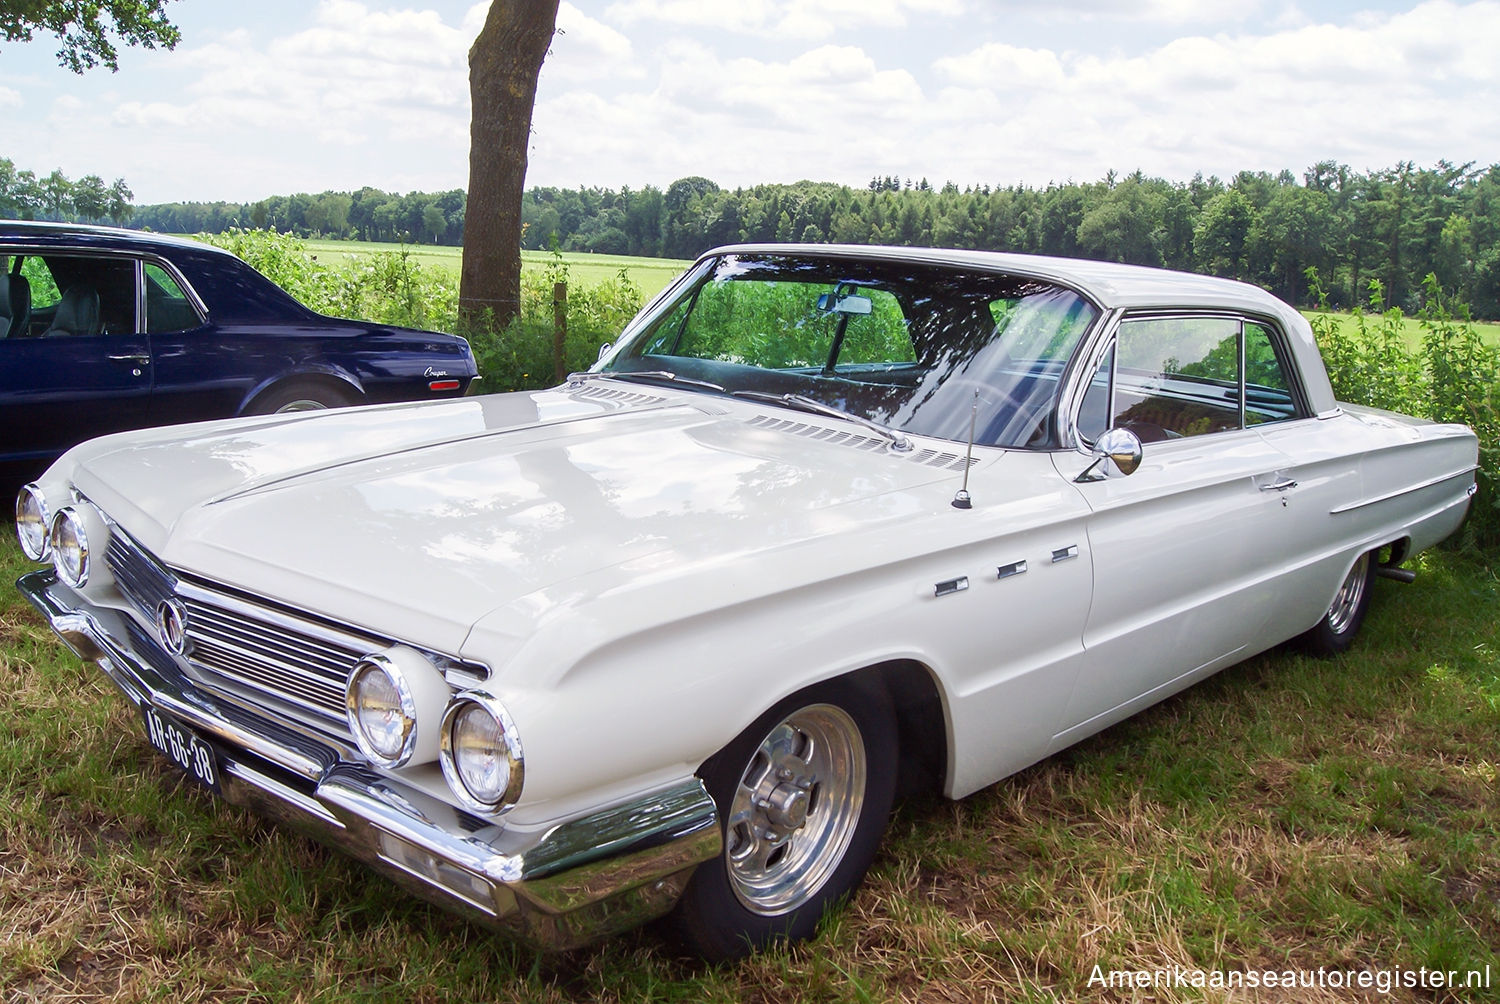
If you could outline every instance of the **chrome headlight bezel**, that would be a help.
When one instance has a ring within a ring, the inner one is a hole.
[[[388,649],[364,656],[351,669],[346,681],[345,696],[346,716],[350,731],[361,751],[373,764],[388,769],[397,769],[409,765],[430,762],[440,754],[437,727],[453,691],[442,672],[429,657],[417,650],[403,645],[395,645]],[[361,719],[361,711],[368,710],[365,683],[378,673],[385,679],[394,693],[394,707],[400,718],[399,743],[394,750],[376,741]]]
[[[401,766],[409,761],[414,750],[418,723],[416,705],[409,686],[389,658],[377,652],[361,658],[351,670],[346,685],[346,706],[350,730],[361,751],[372,761],[384,767],[393,768]],[[361,686],[373,674],[381,674],[396,693],[396,701],[402,721],[399,746],[392,754],[378,746],[363,724],[360,714],[365,708],[366,691]]]
[[[482,690],[469,690],[458,694],[449,705],[442,719],[440,765],[451,790],[463,806],[478,813],[495,814],[505,812],[519,800],[524,781],[524,755],[516,727],[504,705],[492,695]],[[460,764],[468,744],[457,731],[467,725],[471,715],[478,716],[479,723],[491,730],[496,750],[504,759],[503,768],[488,789],[476,791],[471,784],[473,773]]]
[[[47,504],[45,495],[36,483],[29,483],[22,487],[18,493],[15,505],[15,520],[17,535],[23,552],[29,560],[40,563],[50,560],[51,514]]]
[[[71,588],[80,589],[87,585],[91,568],[91,560],[89,536],[82,516],[74,506],[64,506],[52,516],[48,536],[50,557],[57,575]]]

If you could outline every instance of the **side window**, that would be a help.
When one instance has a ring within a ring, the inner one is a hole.
[[[148,333],[163,333],[180,331],[197,326],[200,322],[197,312],[180,286],[165,269],[153,263],[145,263],[143,267],[145,286],[146,312],[146,329]]]
[[[1091,379],[1083,398],[1078,421],[1078,430],[1085,440],[1091,443],[1095,441],[1110,427],[1111,413],[1111,384],[1114,367],[1115,346],[1111,345]]]
[[[1170,440],[1299,418],[1293,383],[1270,327],[1259,323],[1219,317],[1126,319],[1084,393],[1077,423],[1080,435],[1091,442],[1112,426],[1131,430],[1144,442]]]
[[[1155,318],[1123,322],[1117,342],[1118,359],[1111,424],[1132,430],[1145,442],[1195,436],[1240,428],[1239,320],[1230,318]]]
[[[135,260],[109,257],[46,255],[26,258],[22,268],[32,288],[32,327],[46,337],[131,333],[137,331],[136,305],[137,297]]]
[[[1247,426],[1294,419],[1298,416],[1291,383],[1276,352],[1270,331],[1262,325],[1248,321],[1244,327],[1245,351],[1245,419]]]
[[[44,259],[33,255],[23,258],[21,268],[21,275],[28,281],[33,311],[55,306],[61,294]]]

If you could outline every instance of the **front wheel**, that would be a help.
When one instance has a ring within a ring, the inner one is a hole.
[[[1368,611],[1377,565],[1377,552],[1371,551],[1363,554],[1355,561],[1321,621],[1302,636],[1306,647],[1317,655],[1330,656],[1346,651],[1351,645]]]
[[[719,858],[699,865],[672,918],[686,946],[708,959],[722,962],[774,943],[810,938],[825,909],[856,888],[873,859],[890,813],[895,787],[897,749],[895,719],[885,694],[838,681],[816,686],[775,706],[705,764],[700,774],[719,809],[724,848]]]

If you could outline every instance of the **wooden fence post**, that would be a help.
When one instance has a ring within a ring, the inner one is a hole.
[[[567,283],[559,281],[554,283],[553,294],[554,315],[553,340],[553,350],[556,380],[560,383],[565,379],[567,372],[565,357],[565,344],[567,328]]]

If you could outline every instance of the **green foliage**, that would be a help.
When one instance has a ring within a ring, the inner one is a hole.
[[[486,322],[463,329],[475,353],[486,393],[542,388],[556,384],[554,353],[554,286],[560,282],[566,284],[566,331],[563,372],[581,371],[596,362],[602,344],[613,341],[644,304],[642,293],[623,267],[612,278],[593,284],[571,283],[568,263],[557,254],[552,262],[542,270],[522,272],[520,316],[507,328],[499,331]]]
[[[546,387],[556,383],[553,356],[553,284],[567,283],[565,370],[586,369],[597,357],[600,344],[613,340],[642,306],[643,294],[623,267],[610,279],[589,285],[569,282],[569,264],[559,254],[544,270],[523,272],[521,317],[503,332],[487,322],[461,328],[457,310],[457,276],[447,269],[423,266],[408,249],[344,256],[312,253],[302,238],[273,230],[232,228],[221,235],[199,235],[199,239],[235,253],[310,308],[321,313],[433,330],[458,331],[469,339],[483,378],[482,389],[492,392]]]
[[[871,314],[839,314],[818,309],[819,297],[836,291],[831,283],[742,280],[707,284],[700,290],[684,328],[682,315],[688,308],[684,305],[658,325],[658,338],[665,344],[650,351],[778,368],[823,366],[828,360],[838,330],[845,329],[837,360],[841,363],[912,361],[914,354],[903,313],[893,294],[878,290],[859,291],[871,300]]]
[[[10,159],[0,157],[0,218],[11,219],[100,223],[108,221],[120,224],[131,218],[133,192],[122,178],[107,186],[99,175],[87,175],[75,182],[71,181],[59,169],[40,179],[32,170],[18,169]]]
[[[334,293],[335,281],[331,270],[307,250],[302,240],[291,234],[268,230],[232,228],[220,234],[199,234],[198,239],[231,252],[258,270],[310,309],[326,313],[334,313]]]
[[[1424,338],[1418,348],[1410,348],[1402,333],[1403,313],[1398,307],[1381,311],[1385,291],[1377,279],[1370,282],[1371,315],[1357,310],[1348,328],[1326,313],[1310,320],[1337,398],[1342,401],[1401,412],[1440,422],[1468,424],[1479,437],[1478,491],[1460,541],[1469,546],[1491,550],[1500,545],[1500,390],[1500,350],[1484,341],[1464,308],[1455,316],[1444,300],[1435,276],[1429,276],[1424,286],[1424,306],[1418,315]],[[1316,294],[1321,291],[1316,272],[1310,269],[1309,279]]]
[[[77,73],[101,64],[118,71],[116,41],[152,49],[159,45],[172,50],[180,40],[180,32],[167,18],[163,7],[171,0],[93,0],[83,3],[72,0],[27,0],[0,4],[0,35],[7,41],[31,41],[35,30],[42,29],[55,35],[63,45],[56,55],[60,65]]]

